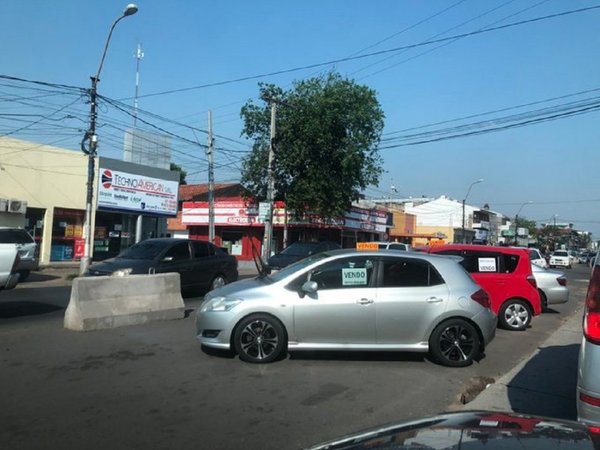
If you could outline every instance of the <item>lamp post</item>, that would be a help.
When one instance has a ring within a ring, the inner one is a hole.
[[[527,201],[521,205],[518,211],[515,216],[515,246],[518,246],[518,218],[519,214],[524,206],[530,204],[534,202],[530,201]]]
[[[86,207],[84,229],[85,244],[84,255],[81,259],[80,264],[80,275],[85,274],[90,264],[93,245],[93,236],[92,217],[94,184],[95,158],[97,154],[97,143],[98,139],[96,134],[97,104],[97,86],[112,34],[115,27],[119,21],[128,16],[135,14],[139,10],[135,4],[128,4],[121,16],[113,22],[106,40],[98,69],[95,76],[91,77],[92,86],[90,92],[90,117],[89,128],[82,139],[81,146],[82,151],[88,156],[87,191],[86,198]],[[88,144],[87,149],[85,146],[86,140]]]
[[[463,244],[466,243],[465,226],[465,204],[471,189],[474,185],[480,183],[484,181],[484,179],[478,179],[470,184],[470,185],[464,198],[462,202],[462,240]]]

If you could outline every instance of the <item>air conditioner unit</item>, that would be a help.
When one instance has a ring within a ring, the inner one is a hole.
[[[8,207],[8,199],[0,199],[0,212],[6,212]]]
[[[24,214],[26,211],[27,207],[27,203],[26,201],[18,200],[14,200],[10,199],[8,205],[8,212],[11,213],[17,213]]]

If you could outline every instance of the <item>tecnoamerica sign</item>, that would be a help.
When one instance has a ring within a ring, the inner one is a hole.
[[[99,171],[98,190],[98,207],[103,208],[143,212],[151,214],[176,215],[177,211],[177,205],[178,181],[160,179],[101,167]]]

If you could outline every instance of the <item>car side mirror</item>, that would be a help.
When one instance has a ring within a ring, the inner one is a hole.
[[[316,281],[311,281],[309,280],[304,283],[301,287],[301,293],[306,294],[312,294],[316,293],[318,289],[318,285]]]

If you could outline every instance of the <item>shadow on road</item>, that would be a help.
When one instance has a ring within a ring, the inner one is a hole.
[[[572,420],[577,420],[576,405],[576,394],[577,362],[580,345],[576,344],[562,346],[553,346],[542,348],[538,352],[508,384],[508,396],[512,411],[516,412]]]
[[[25,316],[38,315],[49,313],[64,309],[63,307],[45,303],[26,301],[13,301],[9,302],[0,302],[0,319],[7,319]]]
[[[291,360],[320,360],[343,361],[411,361],[420,362],[428,359],[426,354],[413,352],[383,351],[370,351],[366,352],[356,351],[292,351],[288,354]]]

